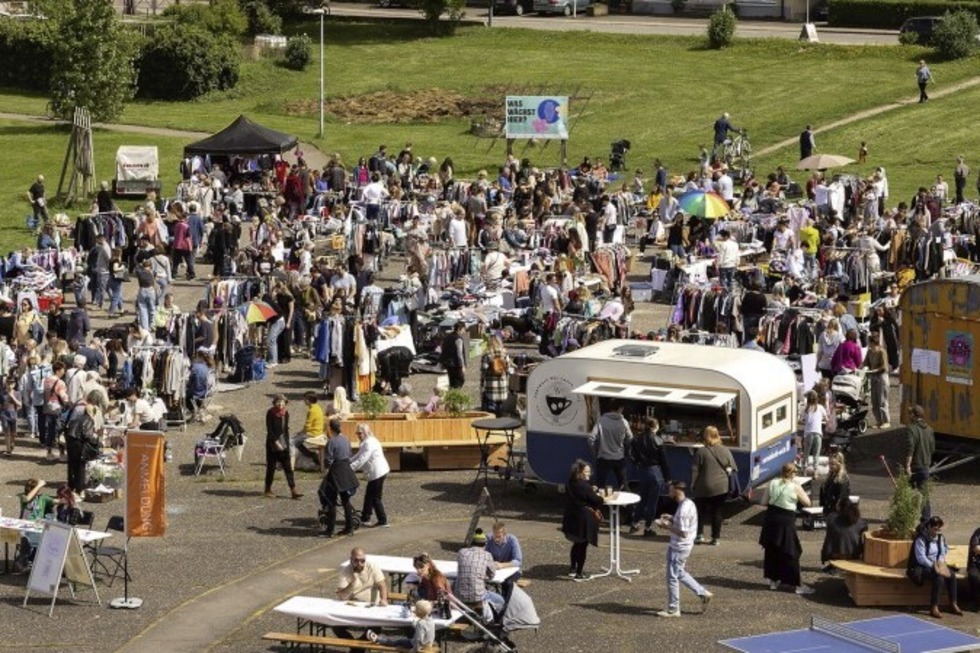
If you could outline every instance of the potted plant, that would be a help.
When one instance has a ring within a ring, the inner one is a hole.
[[[388,402],[386,398],[378,393],[374,392],[368,392],[360,396],[359,404],[363,412],[367,415],[369,419],[377,419],[378,416],[387,411],[388,407]]]
[[[472,404],[472,399],[467,393],[460,389],[450,389],[444,394],[442,402],[446,412],[453,417],[461,417],[469,408]]]
[[[905,565],[911,548],[915,532],[920,522],[922,507],[928,488],[924,488],[922,492],[912,487],[908,475],[902,474],[897,478],[895,490],[891,499],[885,527],[870,533],[866,536],[864,558],[864,562],[881,567],[895,567]]]

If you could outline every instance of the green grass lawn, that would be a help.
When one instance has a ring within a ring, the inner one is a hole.
[[[705,49],[703,39],[465,27],[454,38],[436,39],[421,36],[416,24],[368,25],[328,19],[325,56],[327,98],[383,91],[438,89],[472,97],[488,94],[528,93],[547,87],[551,93],[591,98],[572,102],[573,126],[567,154],[573,163],[585,155],[607,158],[611,141],[630,139],[629,166],[649,169],[653,158],[659,156],[673,173],[691,168],[699,143],[710,142],[712,121],[726,110],[736,125],[747,128],[755,150],[798,134],[805,123],[824,124],[861,110],[914,95],[914,69],[923,49],[899,47],[847,47],[774,40],[743,40],[724,52]],[[318,95],[318,25],[311,21],[307,31],[314,40],[314,63],[303,73],[288,71],[267,58],[242,64],[242,80],[235,90],[190,103],[133,102],[119,122],[211,132],[227,125],[241,112],[271,127],[317,142],[324,151],[341,153],[348,162],[373,151],[382,142],[394,149],[411,140],[420,156],[451,157],[464,174],[502,162],[505,143],[469,136],[469,117],[422,124],[350,124],[328,114],[324,140],[316,141],[317,115],[286,115],[287,102],[306,101],[315,108]],[[908,165],[925,148],[935,160],[950,159],[972,142],[971,95],[965,93],[923,106],[906,107],[866,125],[885,125],[877,132],[864,124],[817,137],[820,151],[853,155],[860,140],[869,140],[873,161],[888,167],[894,194],[904,194],[933,175],[931,167],[921,175]],[[34,173],[43,171],[54,186],[68,136],[49,129],[0,124],[0,139],[22,155],[0,164],[0,198],[20,198]],[[161,169],[173,180],[182,141],[104,133],[96,137],[100,176],[109,177],[116,145],[155,142],[162,147]],[[47,99],[0,88],[0,111],[42,114]],[[930,64],[937,79],[947,86],[977,73],[976,58],[966,61]],[[558,163],[558,144],[528,148],[518,141],[515,152],[543,166]],[[21,225],[26,205],[0,205],[0,226]],[[795,147],[759,161],[758,172],[797,160]],[[910,132],[896,132],[887,125],[909,115]],[[33,130],[33,136],[19,137],[19,129]]]

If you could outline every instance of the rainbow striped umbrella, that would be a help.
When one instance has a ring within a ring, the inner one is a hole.
[[[251,324],[265,322],[272,318],[277,316],[278,312],[271,306],[265,302],[258,300],[254,300],[244,307],[243,307],[246,323]]]
[[[684,213],[706,219],[723,218],[731,213],[731,209],[725,199],[714,191],[692,190],[685,193],[678,198],[679,206]]]

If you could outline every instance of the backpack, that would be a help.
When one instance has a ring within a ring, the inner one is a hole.
[[[489,375],[495,377],[501,377],[505,375],[507,368],[507,364],[505,358],[499,355],[495,355],[490,358],[488,369]]]
[[[380,164],[380,157],[375,153],[368,161],[368,168],[369,172],[380,172],[381,167]]]

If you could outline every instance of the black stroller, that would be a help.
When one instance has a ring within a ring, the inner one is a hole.
[[[626,159],[626,155],[630,149],[631,145],[630,141],[626,140],[619,140],[611,144],[611,153],[609,158],[610,162],[610,170],[615,171],[622,170],[627,167]]]
[[[837,428],[828,440],[828,445],[831,450],[839,451],[843,454],[846,454],[850,447],[853,439],[867,430],[867,415],[869,411],[867,408],[860,408],[855,410],[849,416],[839,418],[837,424]]]

